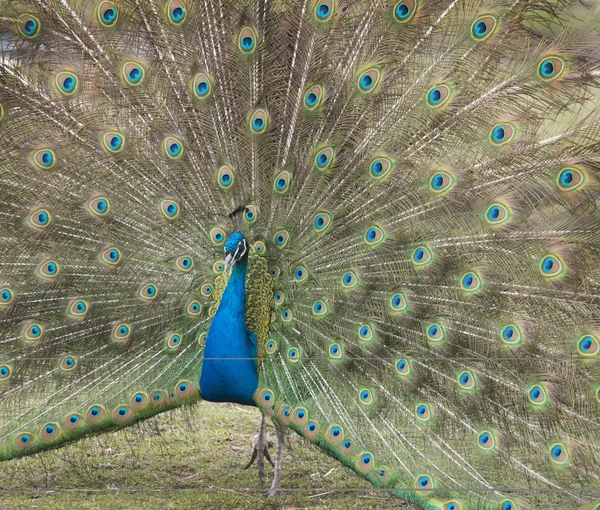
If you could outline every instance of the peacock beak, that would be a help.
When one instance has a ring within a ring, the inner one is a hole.
[[[226,256],[225,263],[224,272],[225,274],[234,263],[235,262],[234,255],[230,253],[229,252]]]

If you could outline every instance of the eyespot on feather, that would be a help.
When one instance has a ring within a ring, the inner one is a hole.
[[[31,154],[30,159],[35,168],[45,170],[51,169],[56,163],[56,159],[55,155],[53,151],[49,149],[41,149],[36,151]]]
[[[382,180],[391,173],[394,167],[394,161],[390,158],[381,156],[381,157],[376,158],[371,162],[369,166],[370,176],[376,180]]]
[[[337,8],[337,0],[318,0],[314,2],[314,16],[317,22],[327,22],[332,21]]]
[[[43,338],[45,329],[43,325],[38,323],[30,322],[23,325],[21,336],[23,341],[29,344],[35,344],[39,342]]]
[[[278,346],[277,342],[274,340],[269,340],[267,343],[266,348],[266,350],[265,348],[267,354],[270,355],[274,354],[277,350]]]
[[[333,218],[332,214],[326,211],[321,211],[314,217],[313,224],[313,228],[316,233],[320,234],[325,233],[330,226],[332,222]]]
[[[103,134],[101,138],[103,148],[108,152],[114,154],[121,152],[123,150],[125,142],[124,136],[115,131],[110,131]]]
[[[47,280],[51,280],[57,277],[61,271],[61,267],[56,261],[52,260],[42,262],[36,269],[36,274],[42,278]]]
[[[158,288],[155,284],[151,283],[143,283],[138,290],[138,297],[145,301],[153,301],[157,297],[158,293]]]
[[[450,86],[442,83],[431,88],[427,93],[426,98],[426,104],[432,108],[439,108],[447,103],[450,98],[452,94],[452,90]]]
[[[587,179],[587,174],[581,169],[575,166],[571,166],[562,169],[557,175],[556,182],[557,187],[562,191],[575,191],[585,186]]]
[[[443,327],[438,323],[430,323],[426,328],[426,334],[427,338],[430,342],[437,343],[442,343],[445,339],[445,332]]]
[[[76,368],[78,362],[77,358],[71,355],[65,355],[62,359],[60,363],[60,366],[61,370],[68,372]]]
[[[288,349],[287,354],[287,358],[289,362],[295,363],[299,361],[301,356],[300,357],[300,352],[299,348],[295,347],[292,347]]]
[[[26,13],[21,15],[16,23],[19,34],[28,39],[34,39],[39,35],[41,27],[41,23],[37,17],[31,14]]]
[[[253,205],[247,205],[244,214],[244,220],[247,224],[251,224],[255,223],[258,217],[258,212],[257,208]]]
[[[22,432],[15,437],[13,441],[14,446],[21,451],[25,450],[31,446],[35,442],[35,437],[31,434],[27,432]]]
[[[89,305],[87,301],[80,299],[74,299],[69,305],[67,309],[67,313],[70,317],[78,319],[84,318],[87,314],[89,310]]]
[[[213,287],[211,283],[207,282],[201,286],[201,293],[204,297],[208,297],[212,294],[213,290]]]
[[[355,465],[361,473],[365,474],[370,472],[374,467],[375,463],[374,462],[373,454],[366,452],[359,454]]]
[[[7,287],[3,287],[1,288],[0,289],[0,309],[1,309],[8,306],[13,302],[15,295],[11,288]]]
[[[360,285],[360,281],[355,271],[349,270],[343,274],[341,281],[343,289],[348,290],[356,289]]]
[[[260,255],[262,255],[266,254],[267,250],[265,243],[261,241],[256,241],[253,246],[253,250]]]
[[[149,406],[151,402],[149,397],[147,393],[143,392],[136,392],[130,399],[129,404],[131,408],[135,411],[139,410],[143,410]]]
[[[125,323],[121,323],[116,325],[113,329],[112,336],[115,342],[123,344],[127,343],[130,337],[132,332],[131,327]]]
[[[290,188],[292,178],[292,174],[287,170],[282,170],[276,177],[274,181],[274,191],[279,194],[284,194],[288,192]]]
[[[273,238],[273,242],[275,243],[276,247],[282,249],[286,247],[289,241],[289,234],[286,230],[282,230],[277,232],[276,232]]]
[[[187,18],[187,14],[186,5],[180,0],[170,0],[166,6],[166,11],[169,22],[175,26],[179,26],[183,24]]]
[[[490,130],[489,139],[493,146],[502,146],[507,144],[515,139],[517,132],[517,127],[513,123],[509,122],[503,122],[496,125]]]
[[[357,85],[359,91],[366,94],[374,92],[378,87],[383,75],[382,70],[376,67],[371,67],[365,71],[361,74],[358,80]]]
[[[363,324],[358,327],[358,331],[359,341],[363,343],[372,343],[375,341],[375,337],[372,326],[369,324]]]
[[[96,11],[96,15],[97,19],[101,26],[107,28],[115,26],[118,20],[118,10],[114,2],[110,1],[103,1],[98,4]]]
[[[406,23],[412,20],[416,13],[418,5],[418,0],[402,0],[396,3],[394,7],[394,21],[401,23]]]
[[[226,237],[225,232],[222,228],[218,227],[213,227],[210,232],[210,236],[211,242],[215,245],[221,245],[225,243]]]
[[[421,403],[416,405],[415,410],[416,417],[421,421],[426,422],[430,420],[432,416],[431,410],[430,409],[428,405],[424,403]]]
[[[166,343],[168,348],[173,350],[177,349],[181,346],[182,342],[182,337],[180,333],[172,333],[167,336],[167,338]]]
[[[434,487],[433,480],[430,476],[426,475],[418,476],[415,482],[415,486],[418,490],[417,493],[422,495],[429,494]]]
[[[314,111],[318,109],[322,104],[324,100],[324,89],[322,85],[314,85],[309,88],[305,94],[303,103],[305,108],[309,111]]]
[[[538,65],[537,70],[537,75],[543,82],[552,82],[562,77],[567,68],[566,61],[562,57],[556,56],[547,56],[542,59]]]
[[[84,419],[82,415],[78,413],[71,413],[65,417],[62,422],[65,429],[70,430],[75,430],[81,427],[84,423]]]
[[[421,267],[426,266],[433,262],[433,257],[432,253],[428,247],[424,246],[420,246],[413,251],[411,256],[414,267]]]
[[[73,72],[69,71],[61,71],[56,74],[54,79],[54,83],[57,89],[62,95],[69,96],[73,95],[78,89],[79,85],[79,81],[77,76]]]
[[[140,63],[132,61],[127,61],[122,64],[121,69],[121,75],[126,85],[133,87],[138,86],[144,81],[146,73],[144,67]]]
[[[340,425],[332,424],[326,432],[326,438],[329,443],[336,445],[340,445],[344,438],[344,434],[343,429]]]
[[[323,172],[329,169],[333,165],[335,156],[335,152],[333,147],[325,147],[320,150],[315,157],[314,162],[316,169]]]
[[[566,270],[566,266],[563,260],[558,255],[554,254],[548,254],[540,259],[539,265],[539,269],[543,277],[550,279],[555,279],[564,276]]]
[[[442,194],[450,190],[456,184],[456,180],[455,176],[451,172],[441,170],[434,174],[431,179],[429,185],[431,191],[436,194]]]
[[[307,280],[307,279],[309,275],[309,271],[304,266],[300,265],[294,271],[294,280],[298,283],[302,283]]]
[[[408,309],[408,302],[404,293],[400,291],[401,292],[396,292],[392,294],[388,301],[388,306],[389,310],[393,313],[405,313]]]
[[[412,370],[409,360],[402,359],[400,360],[396,360],[394,364],[395,369],[397,374],[404,378],[411,376]]]
[[[223,165],[218,169],[216,177],[217,185],[222,189],[227,190],[231,188],[234,182],[235,178],[234,172],[231,167],[227,165]]]
[[[87,203],[87,210],[93,217],[100,218],[105,217],[110,211],[111,207],[110,202],[107,198],[103,196],[99,196],[92,199]]]
[[[471,26],[470,33],[471,35],[476,41],[481,42],[486,40],[492,36],[496,30],[498,25],[497,17],[489,14],[481,16],[474,20]]]
[[[186,308],[186,311],[189,315],[194,316],[201,314],[202,310],[202,306],[198,301],[194,300],[189,303]]]
[[[182,142],[179,138],[172,135],[168,135],[163,138],[162,148],[165,154],[168,158],[172,160],[176,160],[180,159],[183,155],[184,151],[184,147]]]
[[[194,97],[198,100],[205,100],[209,98],[212,94],[213,86],[213,79],[207,73],[203,72],[198,72],[193,77],[191,86]]]
[[[377,225],[375,225],[368,228],[365,233],[363,238],[365,243],[370,247],[375,247],[379,245],[384,241],[385,241],[387,237],[385,231]]]
[[[115,247],[109,247],[103,251],[100,255],[100,261],[105,264],[109,266],[114,266],[118,265],[121,261],[121,254],[120,250]]]
[[[237,39],[238,50],[239,49],[243,55],[251,55],[255,53],[257,48],[258,42],[258,36],[256,32],[253,27],[245,26],[240,32]]]
[[[52,216],[46,208],[37,208],[29,214],[27,221],[28,226],[32,227],[36,230],[41,231],[47,228],[52,222]]]
[[[159,204],[159,209],[161,214],[163,218],[170,220],[174,220],[178,217],[180,212],[180,208],[177,202],[173,200],[167,199],[162,199]]]
[[[548,395],[546,390],[543,385],[539,384],[528,386],[527,391],[527,395],[530,402],[536,406],[542,406],[548,403]]]
[[[577,348],[578,352],[581,356],[588,357],[597,357],[600,353],[600,341],[596,335],[589,334],[583,336],[578,340],[577,344]]]
[[[112,412],[112,419],[119,424],[123,424],[128,423],[132,421],[134,417],[134,413],[132,409],[127,405],[121,405],[116,407]]]
[[[503,203],[498,202],[492,204],[487,210],[485,214],[485,218],[488,224],[495,226],[499,226],[504,224],[511,218],[512,214],[511,210]]]
[[[104,407],[100,405],[93,405],[88,408],[85,415],[85,419],[88,423],[92,424],[96,424],[104,419],[106,415],[106,411]]]
[[[182,255],[176,259],[175,264],[177,268],[180,272],[185,273],[189,272],[194,266],[193,258],[189,255]]]

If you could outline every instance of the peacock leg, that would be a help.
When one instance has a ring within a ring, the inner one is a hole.
[[[277,438],[277,445],[275,462],[274,469],[274,475],[272,484],[270,489],[268,493],[268,497],[273,497],[277,495],[279,491],[280,487],[281,471],[283,454],[284,442],[284,432],[276,423],[275,427]]]
[[[254,449],[250,460],[244,469],[248,469],[256,461],[261,489],[264,487],[264,459],[266,458],[273,467],[275,467],[275,465],[268,450],[269,443],[266,432],[266,418],[264,414],[262,414],[261,423],[258,435],[254,443]]]

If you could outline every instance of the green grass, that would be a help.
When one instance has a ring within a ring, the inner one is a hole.
[[[289,434],[290,448],[285,450],[281,486],[288,491],[273,499],[261,494],[256,468],[242,469],[251,456],[253,439],[258,430],[260,415],[257,409],[227,404],[219,405],[203,402],[191,408],[176,410],[160,415],[142,424],[116,432],[86,439],[60,449],[0,464],[0,509],[23,508],[68,509],[102,508],[121,509],[142,507],[146,510],[169,508],[334,508],[339,509],[362,508],[388,508],[415,509],[382,491],[373,491],[371,485],[294,433]],[[270,486],[272,471],[270,464],[267,469],[267,481]],[[274,429],[269,427],[270,436],[275,439]]]

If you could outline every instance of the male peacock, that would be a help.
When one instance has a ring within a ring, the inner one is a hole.
[[[281,427],[289,427],[373,483],[427,509],[600,508],[600,243],[599,184],[600,113],[594,110],[600,54],[597,13],[565,0],[18,0],[6,2],[0,13],[2,52],[0,72],[0,460],[51,449],[87,435],[120,428],[199,399],[255,404]]]

